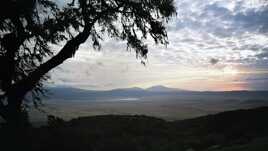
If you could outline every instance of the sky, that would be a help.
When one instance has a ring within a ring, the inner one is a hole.
[[[145,88],[156,85],[161,85],[188,90],[207,91],[257,90],[268,90],[268,6],[265,0],[175,0],[175,4],[177,9],[177,15],[166,25],[170,44],[166,46],[156,45],[152,42],[148,41],[149,49],[148,58],[146,61],[146,66],[142,65],[136,58],[135,52],[126,51],[126,42],[105,38],[102,42],[102,49],[99,51],[93,49],[89,40],[82,45],[74,58],[70,59],[50,73],[51,77],[49,84],[56,86],[63,86],[99,90],[104,90],[120,88],[137,87]]]

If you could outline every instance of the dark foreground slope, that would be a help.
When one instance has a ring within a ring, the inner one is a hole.
[[[49,126],[40,128],[33,128],[14,131],[11,131],[6,128],[1,128],[1,149],[12,150],[18,148],[18,150],[51,151],[55,150],[58,151],[133,151],[203,151],[268,151],[268,107],[256,108],[258,109],[232,111],[188,120],[169,122],[156,118],[144,116],[116,116],[112,115],[80,118],[65,122],[56,118],[50,117]]]

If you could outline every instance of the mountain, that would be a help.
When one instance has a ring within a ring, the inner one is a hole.
[[[215,100],[213,101],[220,100],[240,100],[246,101],[249,105],[249,101],[262,102],[266,103],[268,96],[268,91],[231,91],[213,92],[207,91],[203,92],[195,91],[190,91],[179,89],[166,87],[160,85],[154,86],[146,89],[138,88],[138,87],[109,90],[102,91],[100,90],[88,90],[76,88],[68,87],[48,87],[49,93],[49,99],[60,100],[82,100],[86,101],[93,100],[105,100],[109,99],[128,98],[142,98],[155,97],[162,96],[162,99],[166,99],[175,98],[178,100]]]
[[[184,92],[189,92],[181,89],[169,88],[164,86],[158,85],[159,86],[155,86],[145,89],[143,89],[138,87],[128,88],[124,88],[109,90],[89,90],[70,87],[51,87],[47,88],[49,91],[49,99],[64,100],[90,100],[107,99],[126,98],[131,97],[136,98],[152,96],[167,94],[167,95],[171,95],[170,93],[172,93],[172,95],[181,93]]]
[[[76,88],[70,87],[50,87],[46,89],[48,89],[50,96],[49,94],[49,99],[60,100],[84,100],[86,101],[91,100],[108,99],[112,99],[124,97],[136,97],[147,96],[148,94],[148,92],[143,89],[137,87],[129,88],[118,89],[108,90],[102,90],[104,91],[98,90],[89,90]]]
[[[146,89],[147,91],[154,92],[183,92],[187,90],[184,90],[175,88],[171,88],[160,85],[155,85],[157,86],[153,86]]]
[[[115,89],[109,91],[144,91],[144,89],[137,87],[133,87],[131,88],[127,88]]]
[[[47,89],[49,94],[48,97],[49,99],[64,100],[75,100],[90,99],[94,98],[99,95],[100,92],[99,91],[89,90],[91,91],[77,88],[69,87],[48,87]]]

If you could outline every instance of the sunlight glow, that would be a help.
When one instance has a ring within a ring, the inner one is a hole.
[[[234,75],[232,76],[237,75],[239,74],[239,71],[236,69],[232,67],[228,66],[223,68],[223,73],[226,75]]]

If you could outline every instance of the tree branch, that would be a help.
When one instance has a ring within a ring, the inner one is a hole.
[[[25,78],[21,80],[14,84],[13,85],[10,91],[11,91],[9,95],[16,95],[17,98],[23,98],[28,91],[32,90],[38,81],[47,73],[52,69],[63,63],[63,62],[69,58],[73,57],[76,52],[81,44],[85,42],[88,38],[90,36],[91,30],[95,23],[105,15],[109,13],[112,13],[117,11],[120,7],[117,7],[113,9],[108,9],[104,11],[99,13],[94,19],[89,22],[88,22],[85,14],[84,17],[85,25],[83,31],[81,32],[76,36],[72,39],[68,41],[58,54],[53,57],[46,62],[42,64]]]

